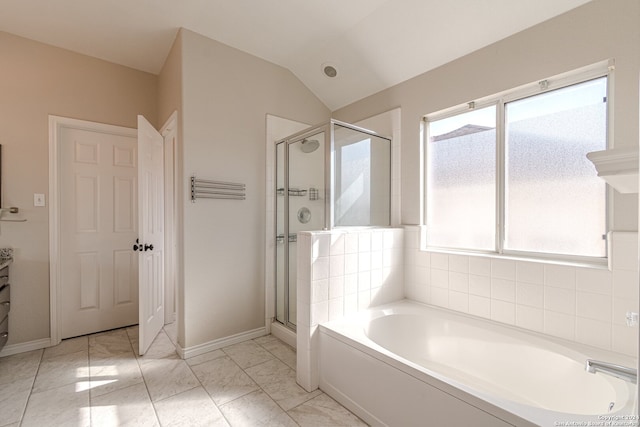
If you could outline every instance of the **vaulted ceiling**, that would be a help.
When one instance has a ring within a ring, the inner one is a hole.
[[[179,28],[183,27],[289,69],[332,110],[336,109],[434,68],[585,3],[589,0],[197,0],[0,0],[0,30],[152,73],[159,73]],[[322,72],[326,63],[336,68],[337,76],[331,79]]]

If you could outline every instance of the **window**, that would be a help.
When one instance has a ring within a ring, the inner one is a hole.
[[[589,152],[603,150],[607,148],[607,76],[552,88],[548,81],[540,82],[540,88],[533,94],[529,88],[488,99],[478,106],[471,103],[462,111],[427,116],[426,164],[426,204],[427,246],[498,253],[601,258],[606,256],[606,187],[585,155]]]
[[[431,122],[429,126],[430,137],[427,146],[427,219],[428,229],[427,240],[429,246],[461,248],[480,250],[491,250],[495,249],[496,196],[495,192],[496,174],[496,106],[491,106]]]

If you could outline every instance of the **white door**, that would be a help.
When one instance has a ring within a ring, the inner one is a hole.
[[[164,324],[164,162],[164,151],[163,138],[143,116],[138,116],[138,185],[140,197],[138,222],[139,234],[139,239],[133,249],[138,251],[139,261],[139,351],[141,355],[145,353]]]
[[[137,195],[138,191],[137,174],[137,144],[135,130],[96,124],[79,124],[78,127],[66,126],[60,127],[60,279],[61,339],[136,324],[138,320],[138,259],[131,246],[137,235]]]

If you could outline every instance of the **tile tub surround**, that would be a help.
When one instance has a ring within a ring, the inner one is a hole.
[[[61,425],[90,426],[115,425],[158,426],[220,426],[281,425],[290,426],[365,425],[354,415],[322,392],[307,393],[295,383],[295,350],[272,336],[265,336],[226,347],[184,360],[178,358],[175,349],[176,325],[167,325],[153,343],[148,353],[142,357],[136,357],[133,350],[137,345],[137,327],[117,330],[65,340],[57,346],[0,358],[0,426],[38,426]]]
[[[374,306],[398,300],[404,298],[403,283],[404,278],[403,251],[403,238],[404,230],[400,228],[347,228],[328,231],[298,232],[297,285],[297,382],[308,391],[314,391],[318,386],[317,345],[319,324]]]
[[[435,305],[497,321],[541,333],[637,357],[637,327],[626,326],[626,311],[638,311],[638,245],[636,232],[610,232],[610,269],[581,267],[543,262],[518,261],[487,256],[469,256],[419,250],[421,228],[417,226],[405,226],[405,297],[416,301]]]

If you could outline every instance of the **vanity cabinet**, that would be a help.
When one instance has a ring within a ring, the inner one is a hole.
[[[8,340],[8,333],[9,335],[8,326],[9,322],[10,300],[9,268],[8,263],[1,268],[0,269],[0,350],[5,345]]]

